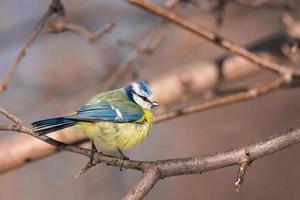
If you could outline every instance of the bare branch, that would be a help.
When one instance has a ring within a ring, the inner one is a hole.
[[[282,65],[278,64],[266,59],[262,58],[240,46],[231,41],[230,41],[219,35],[201,26],[180,15],[151,3],[146,0],[129,0],[129,2],[139,6],[148,10],[151,12],[169,20],[174,23],[212,42],[222,47],[227,50],[243,57],[255,63],[264,68],[277,73],[287,75],[285,78],[290,79],[291,74],[290,70],[286,67]]]
[[[97,41],[98,40],[107,33],[110,33],[113,29],[115,26],[115,24],[113,23],[108,24],[103,28],[94,33],[92,33],[87,30],[81,26],[72,23],[66,18],[65,14],[64,16],[59,16],[51,21],[50,21],[46,30],[46,32],[51,33],[58,33],[68,31],[70,31],[80,35],[87,40],[92,43]]]
[[[34,132],[34,130],[30,128],[25,126],[20,119],[5,109],[1,107],[0,108],[0,113],[1,113],[14,122],[15,122],[15,126],[11,126],[10,128],[6,127],[3,127],[7,129],[7,130],[25,133],[41,140],[47,143],[56,147],[61,150],[66,150],[71,152],[80,154],[85,155],[90,155],[90,150],[85,149],[78,147],[70,146],[66,144],[53,139],[47,136],[42,135],[40,136]]]
[[[300,142],[300,127],[295,130],[291,130],[287,133],[267,139],[265,141],[223,152],[212,155],[153,161],[143,161],[125,160],[98,152],[95,153],[90,150],[65,143],[47,136],[41,136],[35,133],[34,129],[25,126],[20,119],[3,108],[0,107],[0,112],[14,123],[10,126],[4,125],[0,125],[0,131],[12,131],[24,133],[36,138],[53,146],[50,153],[58,149],[80,154],[92,159],[92,163],[82,170],[85,170],[102,162],[112,166],[119,166],[121,161],[124,168],[142,171],[144,174],[142,178],[127,195],[123,199],[142,199],[153,187],[159,179],[180,175],[193,174],[197,174],[234,165],[239,165],[239,170],[235,189],[239,190],[243,182],[248,164],[257,159],[293,145]],[[160,122],[193,113],[222,106],[247,100],[267,94],[284,86],[294,83],[298,76],[287,67],[261,57],[218,35],[211,31],[206,29],[175,13],[154,5],[145,0],[131,0],[129,1],[143,7],[207,39],[230,51],[239,55],[252,62],[257,64],[262,68],[267,69],[280,75],[280,78],[271,81],[238,93],[199,104],[183,108],[157,116],[155,122]],[[58,28],[58,32],[69,30],[78,33],[82,35],[92,42],[113,27],[111,26],[95,34],[90,33],[81,27],[68,22],[65,17],[65,10],[59,0],[53,0],[48,12],[53,12],[42,21],[35,34],[24,47],[25,50],[20,52],[21,58],[16,58],[17,64],[11,68],[13,71],[8,80],[10,80],[18,64],[25,55],[26,51],[42,29],[45,23],[52,14],[56,13],[60,15],[58,19],[63,21],[56,21]],[[139,48],[135,49],[136,52],[132,53],[121,69],[124,70],[138,58],[143,53],[149,53],[149,47],[144,51]],[[182,77],[181,82],[186,85],[190,82],[188,77]],[[113,82],[114,83],[117,76],[115,76]],[[153,45],[153,41],[148,43]],[[122,74],[122,70],[118,75]]]
[[[177,117],[197,112],[222,106],[239,102],[248,100],[254,98],[256,98],[260,96],[271,92],[285,85],[286,84],[286,80],[285,79],[281,77],[268,83],[258,86],[251,88],[246,91],[241,92],[237,93],[227,96],[215,99],[207,102],[192,106],[190,106],[173,111],[162,114],[155,117],[155,121],[156,123],[161,122]]]
[[[169,105],[175,101],[179,101],[181,97],[188,94],[189,92],[200,93],[215,86],[218,83],[216,66],[205,63],[196,64],[196,66],[189,66],[185,68],[183,72],[177,70],[173,73],[169,72],[164,76],[153,79],[150,83],[152,89],[159,102],[165,105]],[[29,160],[33,161],[53,154],[56,152],[49,145],[38,142],[34,138],[20,136],[16,138],[10,138],[0,143],[0,173],[19,167],[27,163],[25,161]],[[53,134],[51,135],[58,140],[68,144],[80,143],[82,141],[88,141],[82,133],[72,129],[72,130],[67,129]],[[227,70],[227,65],[223,67],[228,72],[225,72],[231,75],[228,79],[232,81],[245,73],[238,72],[250,66],[234,62],[237,65],[230,66]],[[201,104],[195,105],[198,106],[198,111],[209,109],[210,106],[215,107],[221,102],[227,101],[227,105],[232,101],[232,97],[226,97]],[[172,118],[179,114],[181,109],[168,113],[156,116],[155,119],[159,122],[167,119],[170,114]],[[190,81],[195,88],[182,88],[177,84],[182,84],[181,82],[182,76],[191,77]],[[179,93],[173,93],[171,96],[164,92],[167,86],[169,90],[171,86],[177,87],[174,91],[178,91]],[[234,76],[235,72],[239,74],[239,76]],[[244,93],[251,93],[249,89]],[[190,108],[183,108],[184,111],[188,110]],[[187,114],[191,114],[193,112],[187,112]],[[8,159],[7,155],[12,155]],[[242,96],[238,95],[239,99]],[[227,81],[227,74],[225,77]],[[7,143],[11,145],[6,146]]]
[[[6,110],[4,108],[0,107],[0,113],[4,115],[6,117],[12,121],[16,124],[18,125],[23,123],[20,119],[15,116],[11,114]]]
[[[159,179],[174,176],[189,174],[201,174],[205,172],[214,170],[234,165],[240,165],[241,160],[245,157],[245,152],[248,152],[251,157],[251,163],[255,160],[281,150],[290,146],[296,144],[300,142],[300,128],[294,129],[296,130],[290,129],[287,133],[280,135],[271,137],[261,142],[227,151],[207,156],[199,156],[195,157],[164,160],[155,161],[155,166],[159,171]],[[142,192],[145,185],[142,184],[137,184]],[[152,188],[153,186],[150,180],[146,188]],[[136,194],[137,196],[141,194],[141,193]],[[151,162],[147,164],[151,165]]]
[[[160,178],[159,171],[156,167],[153,167],[145,171],[143,176],[138,182],[125,197],[122,198],[122,200],[137,200],[144,199],[142,198],[148,194],[148,193],[153,187]]]
[[[110,33],[115,26],[115,24],[113,23],[108,24],[103,28],[94,33],[91,33],[85,29],[77,25],[70,23],[68,23],[66,27],[68,29],[73,32],[77,33],[81,35],[91,42],[92,43],[98,40],[104,35],[107,33]]]
[[[178,67],[174,70],[170,70],[167,72],[159,75],[149,80],[150,86],[161,106],[160,106],[159,110],[165,109],[184,100],[186,100],[193,96],[194,98],[218,87],[223,83],[228,82],[235,81],[261,71],[262,70],[253,63],[240,56],[233,55],[228,57],[222,56],[212,61],[197,61]],[[259,40],[251,44],[248,48],[254,51],[260,50],[256,53],[264,58],[281,61],[286,57],[277,50],[287,41],[284,36],[280,34],[272,35]],[[172,95],[169,94],[166,90],[172,91]]]
[[[250,62],[246,62],[241,58],[230,57],[223,61],[221,66],[217,65],[219,59],[213,62],[200,62],[200,61],[182,66],[178,69],[160,75],[149,81],[151,87],[156,97],[162,106],[171,106],[174,102],[178,102],[182,100],[182,97],[189,95],[196,95],[203,94],[205,91],[213,89],[216,85],[220,83],[220,78],[218,74],[222,74],[221,81],[230,81],[239,79],[250,74],[259,69]],[[57,152],[54,148],[31,137],[19,136],[15,138],[8,138],[0,143],[0,173],[2,173],[24,165],[28,163],[28,160],[32,161],[43,158],[47,156],[52,155]],[[68,144],[79,144],[79,143],[87,140],[83,134],[75,129],[71,130],[67,129],[50,135],[58,140]],[[267,37],[254,43],[262,50],[272,52],[274,51],[274,42],[279,44],[275,48],[279,47],[286,40],[282,40],[280,36],[271,37]],[[293,80],[299,80],[299,77],[295,76],[296,78],[293,77],[292,85],[288,87],[299,86],[299,82]],[[164,91],[168,90],[177,91],[170,94]],[[264,41],[270,41],[273,45],[268,44]],[[158,119],[164,115],[157,115]],[[272,56],[269,52],[267,56]],[[217,70],[223,70],[220,72]],[[7,155],[11,155],[8,158]],[[246,86],[246,91],[248,91]]]
[[[33,129],[26,126],[22,123],[18,123],[21,121],[17,117],[5,109],[1,107],[0,108],[0,113],[4,114],[6,117],[10,119],[14,122],[15,119],[17,125],[9,127],[0,125],[2,126],[0,127],[4,129],[7,131],[12,131],[24,133],[38,139],[55,147],[60,150],[63,150],[83,155],[89,157],[91,156],[91,150],[71,145],[69,145],[49,137],[45,135],[38,135]],[[101,160],[105,160],[105,163],[115,166],[119,166],[120,160],[120,158],[106,155],[101,152],[97,152],[95,156],[95,161],[101,162]],[[141,169],[141,168],[138,163],[132,162],[134,163],[129,163],[128,168],[132,167],[136,169]],[[128,166],[124,164],[124,167]],[[123,162],[126,163],[126,161]]]
[[[35,26],[30,34],[25,41],[25,43],[18,53],[14,62],[10,67],[8,71],[0,82],[0,92],[6,90],[18,66],[26,55],[27,51],[38,36],[42,31],[49,20],[54,14],[57,14],[57,18],[54,20],[49,22],[48,26],[46,31],[50,32],[55,33],[61,32],[69,30],[73,32],[77,33],[81,35],[85,38],[92,43],[96,41],[101,38],[104,34],[108,33],[114,28],[115,24],[108,24],[105,28],[100,30],[95,33],[91,33],[82,27],[71,23],[66,19],[66,14],[64,6],[60,0],[53,0],[49,7],[47,11],[40,20]]]
[[[300,127],[294,130],[291,130],[287,133],[267,139],[265,141],[234,149],[229,151],[207,156],[199,156],[187,158],[182,158],[165,160],[151,161],[143,161],[123,160],[123,167],[130,169],[143,171],[145,174],[144,178],[137,184],[127,197],[139,199],[146,195],[158,180],[164,178],[174,176],[189,174],[200,174],[204,172],[218,169],[234,165],[240,165],[241,159],[245,156],[245,152],[248,152],[251,157],[251,162],[257,159],[283,149],[300,142]],[[54,146],[59,149],[68,151],[90,157],[91,151],[87,149],[65,144],[46,136],[40,136],[34,133],[33,130],[23,125],[22,125],[17,129],[12,128],[11,131],[23,132],[45,142]],[[120,160],[119,158],[107,155],[100,152],[95,153],[94,161],[98,163],[102,162],[112,166],[119,166]],[[4,109],[0,109],[10,116],[9,118],[14,118],[13,115]]]
[[[33,29],[32,31],[25,41],[25,43],[21,49],[19,51],[16,57],[15,61],[10,67],[8,71],[3,78],[0,83],[0,92],[6,90],[15,72],[17,67],[25,56],[29,47],[30,47],[40,33],[42,31],[45,24],[50,17],[56,12],[61,12],[62,10],[56,8],[64,8],[59,5],[56,4],[60,4],[60,1],[57,1],[53,0],[52,3],[47,11]]]
[[[229,2],[227,1],[229,0],[218,0],[216,5],[212,8],[212,12],[215,16],[215,21],[216,25],[221,26],[223,23],[226,9]]]

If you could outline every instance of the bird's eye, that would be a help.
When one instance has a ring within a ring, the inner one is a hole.
[[[143,100],[149,102],[147,98],[148,97],[142,96],[139,95]]]

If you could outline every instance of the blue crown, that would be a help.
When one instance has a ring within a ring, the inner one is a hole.
[[[133,98],[133,93],[136,93],[133,90],[133,84],[136,84],[139,88],[140,90],[145,92],[148,96],[152,96],[152,92],[150,88],[146,82],[142,80],[138,80],[138,81],[132,83],[124,88],[124,90],[129,99],[129,100],[134,101]]]
[[[146,82],[142,80],[140,80],[136,81],[136,82],[139,86],[141,90],[146,91],[144,92],[148,94],[147,95],[151,96],[152,94],[152,92],[150,88]]]

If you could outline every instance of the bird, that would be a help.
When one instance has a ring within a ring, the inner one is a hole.
[[[153,94],[148,84],[142,80],[138,80],[125,87],[100,93],[94,96],[84,105],[73,114],[61,117],[51,118],[38,121],[32,123],[35,132],[39,135],[45,135],[60,130],[74,126],[82,130],[92,142],[92,154],[97,150],[95,143],[105,150],[112,151],[118,151],[122,159],[129,159],[122,151],[132,148],[144,141],[144,140],[148,135],[152,127],[153,121],[153,115],[152,111],[153,107],[158,106],[158,102],[154,100]]]

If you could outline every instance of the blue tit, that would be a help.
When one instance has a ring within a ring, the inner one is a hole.
[[[141,143],[148,135],[153,123],[153,115],[151,111],[153,107],[159,105],[154,99],[149,86],[143,81],[136,81],[125,87],[120,89],[104,92],[94,96],[82,107],[73,115],[36,121],[32,125],[36,133],[43,135],[66,128],[74,126],[80,129],[94,142],[100,145],[103,149],[113,151],[117,150],[123,155],[121,150],[129,149]]]

